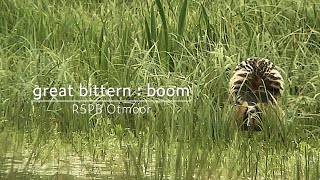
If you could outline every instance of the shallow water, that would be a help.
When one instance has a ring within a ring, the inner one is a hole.
[[[130,179],[130,177],[126,176],[125,172],[117,171],[115,169],[124,169],[121,167],[117,167],[117,165],[109,160],[101,161],[103,160],[94,160],[88,157],[80,157],[75,154],[71,154],[63,158],[58,157],[55,159],[46,162],[42,161],[29,160],[28,156],[16,156],[12,153],[7,153],[5,157],[1,157],[0,168],[0,179],[42,179],[67,179],[65,180],[74,179]]]

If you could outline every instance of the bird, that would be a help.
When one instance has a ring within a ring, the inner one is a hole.
[[[236,118],[236,122],[238,127],[243,130],[247,130],[251,129],[259,131],[263,130],[262,129],[262,115],[261,104],[277,104],[277,100],[282,93],[284,89],[284,82],[283,78],[281,74],[273,63],[267,58],[252,57],[248,58],[237,65],[234,70],[229,82],[229,91],[232,97],[233,102],[237,108]]]

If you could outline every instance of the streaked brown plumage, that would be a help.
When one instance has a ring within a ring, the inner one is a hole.
[[[230,77],[229,88],[230,92],[237,107],[237,125],[243,129],[252,128],[256,130],[261,130],[261,111],[259,107],[259,103],[276,103],[278,97],[281,93],[283,89],[283,79],[281,75],[274,65],[270,60],[263,58],[249,58],[237,65],[231,78]]]

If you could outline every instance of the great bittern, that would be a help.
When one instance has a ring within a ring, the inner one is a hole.
[[[259,108],[259,104],[268,103],[277,103],[277,98],[281,93],[283,89],[283,79],[281,75],[274,65],[270,60],[263,58],[249,58],[239,64],[238,64],[234,71],[229,83],[229,89],[235,103],[237,107],[237,125],[242,129],[246,130],[250,128],[257,130],[261,130],[261,121],[262,123],[261,114],[261,109]]]

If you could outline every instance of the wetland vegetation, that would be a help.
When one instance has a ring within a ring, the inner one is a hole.
[[[318,0],[258,0],[254,1],[238,0],[193,1],[189,0],[86,0],[75,1],[59,0],[1,0],[0,5],[0,179],[96,179],[311,179],[320,179],[320,4]],[[285,89],[278,103],[284,113],[278,116],[273,107],[267,107],[264,113],[264,130],[259,132],[239,131],[236,126],[234,108],[228,92],[228,83],[231,72],[241,59],[253,56],[267,57],[278,66],[285,80]],[[72,113],[73,100],[100,101],[102,96],[81,97],[75,88],[73,96],[56,97],[48,95],[40,97],[43,102],[35,102],[34,88],[54,87],[59,88],[77,87],[81,83],[86,85],[93,84],[108,87],[128,87],[136,89],[143,88],[149,83],[154,87],[188,87],[191,91],[187,101],[171,101],[172,97],[143,97],[144,92],[135,91],[131,97],[107,97],[104,105],[150,107],[150,111],[144,114]],[[122,102],[125,98],[135,101]],[[153,102],[143,100],[166,100]]]

